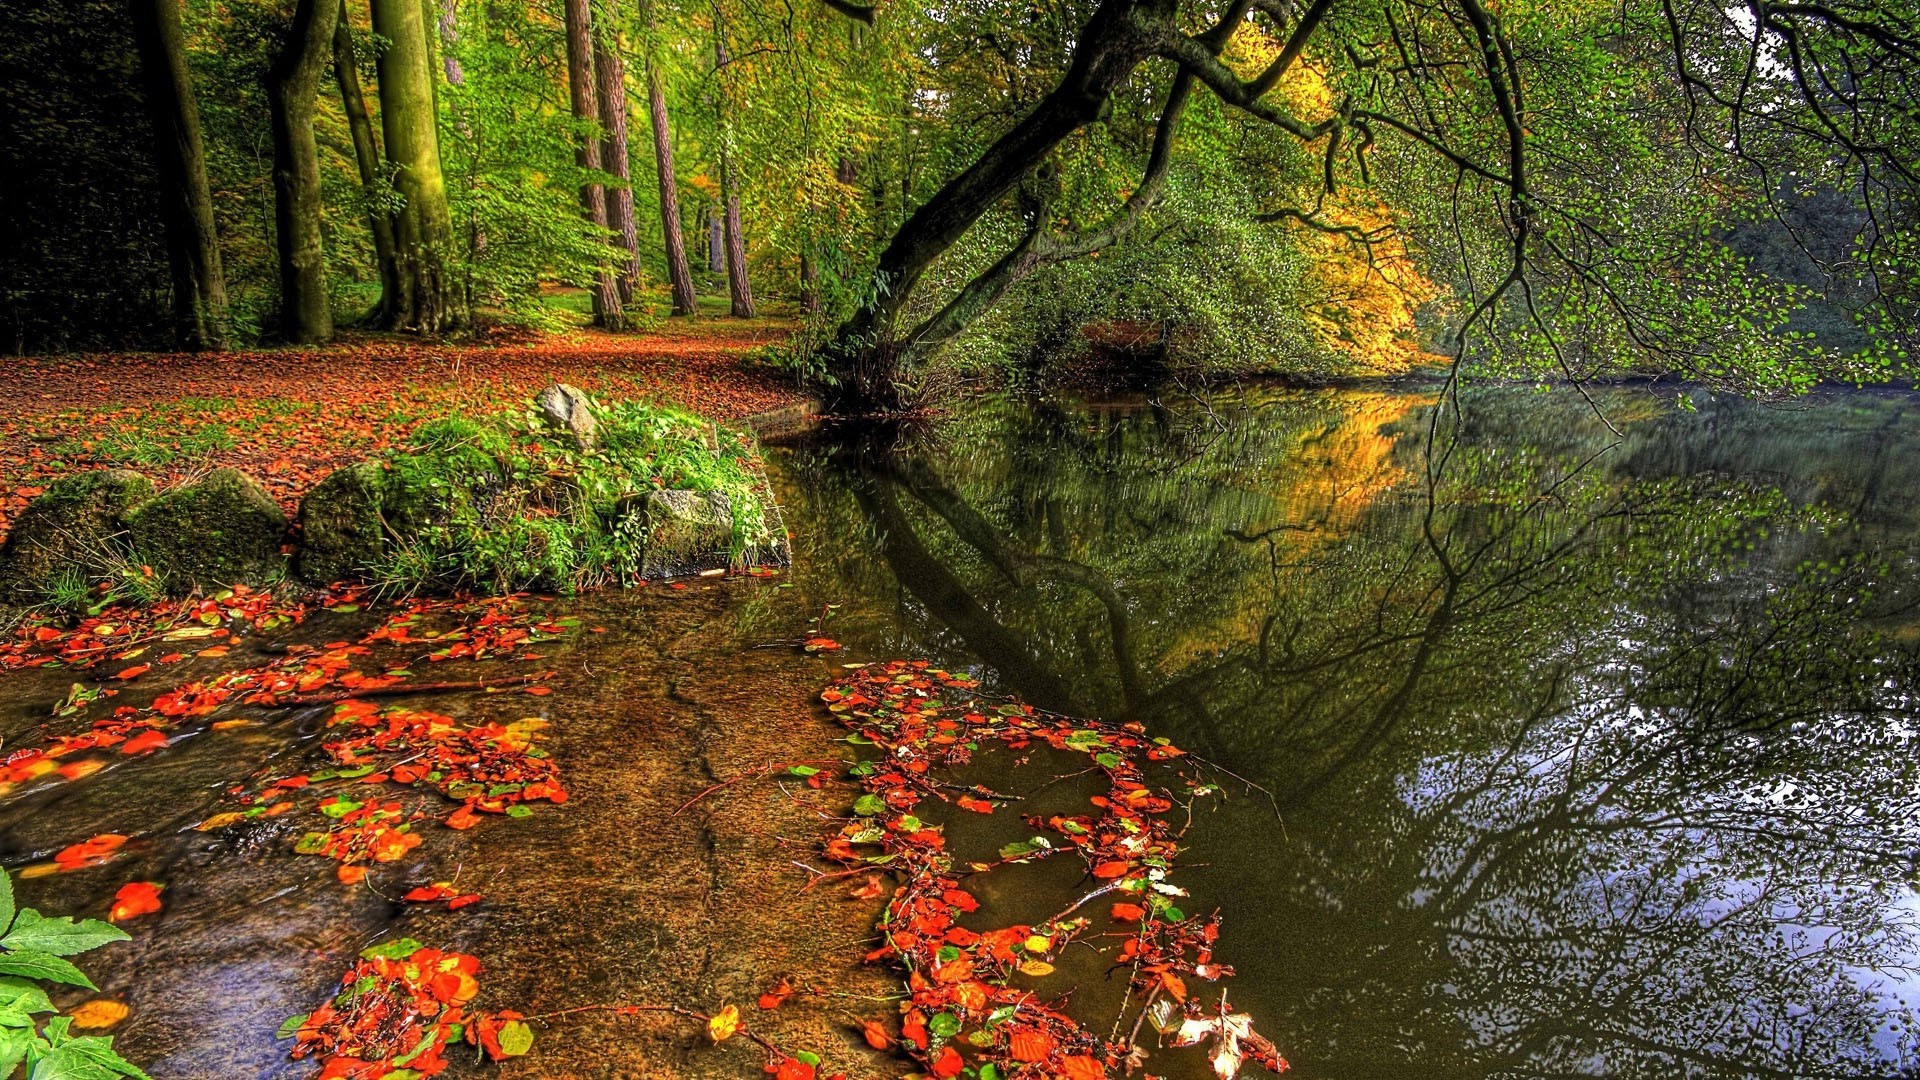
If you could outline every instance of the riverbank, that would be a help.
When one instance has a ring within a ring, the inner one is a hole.
[[[418,425],[456,411],[481,412],[524,400],[549,383],[567,382],[607,398],[671,403],[723,422],[798,404],[805,396],[790,381],[744,362],[748,352],[789,334],[791,325],[775,320],[708,319],[633,336],[590,331],[465,345],[434,345],[392,335],[348,334],[334,347],[187,354],[81,354],[13,359],[0,367],[0,400],[9,403],[0,421],[0,531],[49,482],[76,470],[117,466],[138,469],[164,487],[218,467],[235,467],[253,476],[290,512],[303,493],[340,465],[401,445]]]

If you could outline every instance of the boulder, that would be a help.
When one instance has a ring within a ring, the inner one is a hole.
[[[625,511],[633,516],[642,545],[641,576],[658,579],[729,566],[734,527],[731,503],[724,493],[675,489],[646,492],[625,500]]]
[[[154,496],[154,484],[141,474],[127,470],[113,469],[79,473],[56,481],[20,513],[0,550],[0,601],[30,602],[42,595],[53,578],[72,569],[91,576],[107,571],[125,555],[123,536],[129,511]]]
[[[384,552],[388,529],[381,512],[387,488],[385,471],[379,462],[365,461],[336,470],[306,495],[300,505],[301,546],[295,561],[298,576],[316,587],[359,577],[376,564]]]
[[[536,405],[545,423],[556,430],[570,435],[581,449],[591,449],[595,444],[597,425],[592,413],[590,398],[582,391],[568,384],[561,383],[548,386],[536,397]]]
[[[130,541],[138,559],[153,568],[173,593],[237,584],[263,585],[273,583],[285,569],[280,549],[289,522],[279,507],[255,481],[236,470],[223,467],[197,482],[170,490],[134,509],[127,517]]]

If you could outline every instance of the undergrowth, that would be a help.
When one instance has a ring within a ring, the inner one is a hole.
[[[630,581],[640,575],[647,539],[632,508],[635,497],[650,490],[678,489],[725,494],[732,508],[733,524],[726,557],[736,567],[761,561],[779,547],[762,481],[751,463],[755,451],[749,438],[680,409],[636,403],[593,405],[598,434],[593,449],[581,450],[570,437],[545,426],[536,407],[476,417],[454,416],[422,425],[407,450],[387,456],[383,510],[390,543],[369,576],[383,592],[409,594],[426,590],[475,589],[497,593],[537,587],[565,592]]]

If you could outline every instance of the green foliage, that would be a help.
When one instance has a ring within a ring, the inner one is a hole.
[[[635,403],[593,406],[598,440],[589,451],[545,425],[537,409],[475,417],[452,417],[421,426],[410,449],[388,456],[384,513],[397,537],[372,575],[385,591],[475,588],[496,593],[540,587],[568,592],[629,580],[639,575],[648,539],[630,503],[635,494],[662,488],[724,493],[734,513],[729,559],[737,567],[760,562],[780,546],[763,482],[749,462],[754,451],[750,438],[678,409]]]
[[[0,869],[0,1080],[23,1075],[26,1080],[113,1080],[119,1076],[145,1080],[146,1074],[114,1052],[111,1037],[70,1035],[71,1018],[57,1015],[42,1021],[37,1017],[57,1012],[43,984],[50,983],[96,989],[91,981],[66,958],[114,942],[130,940],[128,934],[107,923],[90,919],[75,922],[71,917],[47,917],[30,908],[16,908],[10,876]]]

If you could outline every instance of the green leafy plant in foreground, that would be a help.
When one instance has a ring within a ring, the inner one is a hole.
[[[0,1080],[15,1077],[24,1065],[26,1080],[114,1080],[121,1077],[146,1078],[146,1074],[114,1052],[111,1037],[69,1035],[72,1017],[52,1016],[42,1024],[36,1017],[57,1012],[42,984],[61,984],[98,989],[67,957],[130,937],[109,923],[91,919],[76,922],[70,917],[47,917],[30,908],[16,908],[10,877],[0,869]]]

